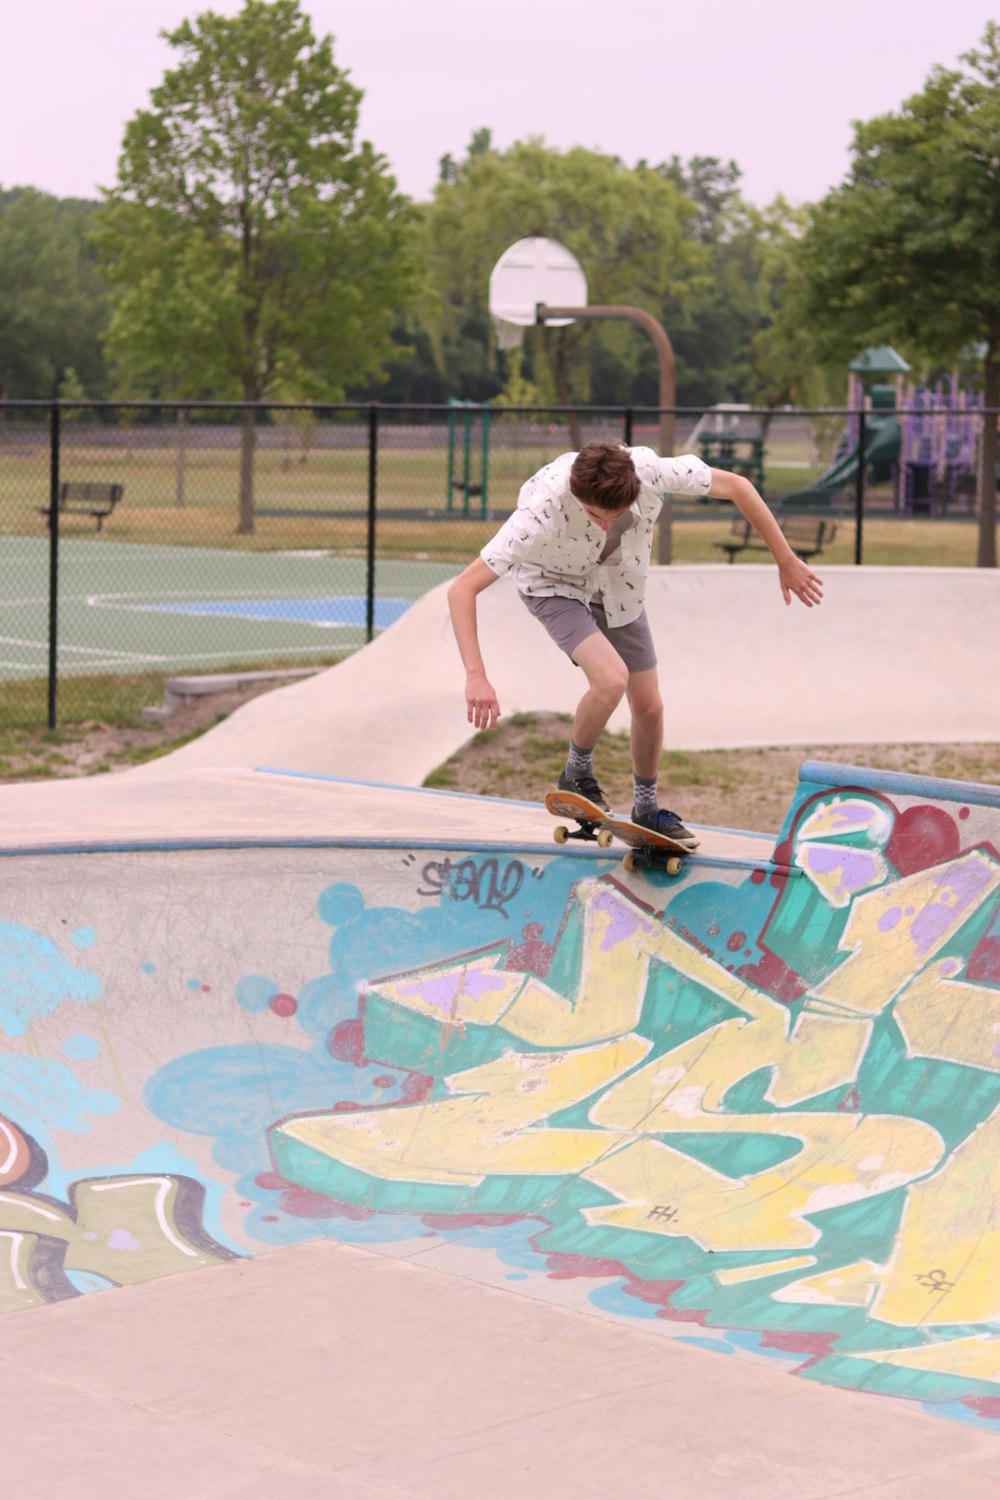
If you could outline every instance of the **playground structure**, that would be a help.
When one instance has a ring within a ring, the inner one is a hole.
[[[892,509],[899,514],[943,514],[962,502],[971,512],[975,503],[979,437],[982,429],[983,396],[963,387],[956,371],[930,384],[907,381],[912,367],[889,345],[864,350],[848,367],[848,421],[845,436],[828,470],[814,483],[783,498],[785,504],[805,505],[828,502],[850,485],[857,485],[859,462],[874,484],[892,481]]]
[[[866,350],[848,366],[847,419],[845,433],[829,467],[813,483],[780,497],[782,508],[807,509],[828,505],[844,492],[858,487],[859,463],[863,463],[865,483],[892,486],[891,510],[899,515],[947,514],[962,506],[971,514],[975,508],[978,455],[983,418],[983,396],[963,385],[956,371],[933,382],[910,381],[911,367],[892,347],[882,346]],[[489,403],[449,399],[446,513],[489,518],[489,472],[492,411]],[[766,494],[766,435],[758,414],[748,404],[720,403],[704,413],[684,440],[687,451],[696,451],[708,465],[742,473]]]
[[[758,423],[756,430],[749,430],[744,424],[752,409],[749,405],[720,403],[702,415],[687,439],[687,446],[692,452],[696,441],[701,459],[711,466],[739,472],[751,480],[763,495],[765,484],[765,437]]]
[[[479,518],[488,519],[488,482],[491,409],[488,402],[481,403],[449,397],[448,426],[446,511],[454,515],[458,508],[465,519],[473,513],[472,500],[478,498]],[[473,475],[473,453],[477,414],[479,434],[479,452],[478,479]],[[461,449],[460,470],[459,474],[459,444]],[[456,507],[456,495],[461,504]]]

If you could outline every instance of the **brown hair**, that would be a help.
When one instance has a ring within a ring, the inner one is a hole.
[[[570,489],[577,499],[609,512],[618,512],[628,507],[636,498],[640,489],[640,481],[633,464],[629,450],[619,443],[598,440],[586,444],[577,455],[570,471]]]

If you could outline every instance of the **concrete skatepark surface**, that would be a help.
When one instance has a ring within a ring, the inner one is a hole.
[[[339,740],[345,668],[263,698],[166,762],[84,783],[0,788],[0,1032],[0,1375],[4,1408],[18,1435],[3,1458],[8,1493],[24,1497],[159,1496],[582,1496],[992,1496],[1000,1447],[1000,1182],[1000,795],[996,789],[806,763],[778,839],[710,829],[680,876],[624,871],[616,852],[554,850],[545,813],[531,806],[356,784],[355,741],[375,747],[366,764],[405,784],[401,747],[378,729],[398,696],[414,704],[426,637],[419,606],[353,663],[354,741]],[[326,759],[311,768],[273,763],[295,741],[306,704]],[[884,695],[870,674],[840,723],[876,714]],[[997,695],[980,680],[969,738],[986,738]],[[411,777],[432,755],[410,719]],[[962,655],[940,632],[934,660]]]
[[[651,569],[647,600],[666,704],[666,746],[679,749],[903,742],[978,742],[1000,738],[1000,695],[993,691],[1000,634],[1000,575],[971,569],[819,568],[827,589],[820,609],[783,605],[773,566],[709,566]],[[213,732],[171,756],[175,767],[262,765],[371,781],[417,785],[470,737],[462,696],[462,678],[442,585],[430,592],[369,647],[342,663],[334,676],[325,673],[247,704]],[[504,713],[572,708],[582,689],[579,671],[547,643],[508,580],[501,580],[480,596],[481,647]],[[627,728],[627,713],[621,708],[610,721],[613,729]]]

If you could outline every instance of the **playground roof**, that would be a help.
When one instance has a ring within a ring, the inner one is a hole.
[[[849,371],[864,375],[893,375],[910,373],[911,367],[889,344],[868,348],[848,365]]]

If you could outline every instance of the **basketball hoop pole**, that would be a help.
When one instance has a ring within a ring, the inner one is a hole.
[[[676,364],[671,342],[661,323],[645,310],[631,305],[591,305],[580,307],[556,306],[540,303],[536,307],[536,322],[543,324],[553,318],[601,320],[629,320],[645,330],[653,340],[659,360],[660,452],[663,457],[673,456],[675,433],[674,408],[676,404]]]
[[[660,455],[665,458],[673,455],[675,438],[676,364],[671,342],[661,323],[645,310],[629,305],[554,306],[542,303],[536,303],[536,323],[543,324],[552,319],[628,320],[643,328],[650,336],[656,348],[659,363]],[[658,561],[662,564],[670,563],[672,552],[672,499],[668,496],[661,511],[658,542]]]

